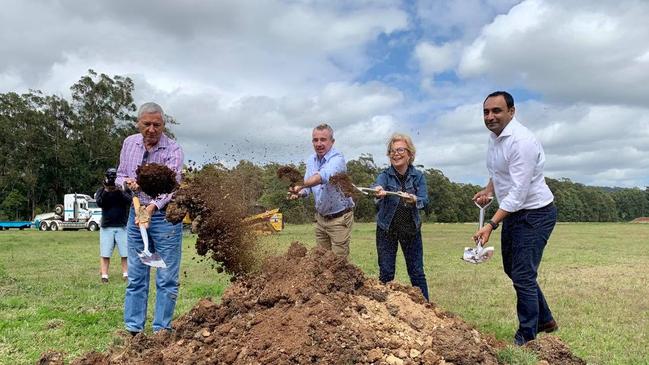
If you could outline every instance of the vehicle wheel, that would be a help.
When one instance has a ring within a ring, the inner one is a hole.
[[[88,229],[90,231],[98,231],[99,229],[99,225],[97,223],[93,222],[91,222],[90,224],[89,222]]]
[[[42,231],[48,231],[50,229],[47,221],[42,221],[39,226],[39,230]]]
[[[63,205],[59,204],[57,205],[56,205],[54,209],[54,213],[60,216],[63,216],[64,214],[64,209]]]
[[[58,231],[59,229],[59,227],[57,223],[56,222],[52,222],[50,226],[50,230],[54,231]]]

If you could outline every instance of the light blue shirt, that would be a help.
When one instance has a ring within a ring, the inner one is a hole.
[[[354,206],[353,200],[349,197],[345,197],[341,190],[337,187],[329,184],[329,179],[336,174],[346,172],[346,163],[342,154],[332,147],[329,152],[325,154],[320,161],[315,153],[308,158],[306,162],[306,167],[305,180],[317,173],[320,175],[322,182],[321,184],[303,190],[308,194],[313,193],[315,200],[315,207],[317,212],[321,215],[328,215],[337,213]]]

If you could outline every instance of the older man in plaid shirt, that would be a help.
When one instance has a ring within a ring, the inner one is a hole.
[[[151,197],[140,191],[136,178],[136,170],[141,164],[150,163],[164,164],[176,172],[176,179],[180,182],[183,163],[183,151],[177,143],[164,134],[165,126],[165,115],[162,108],[157,103],[145,103],[139,108],[137,126],[140,133],[126,137],[121,150],[116,184],[125,184],[138,195],[150,218],[147,229],[150,243],[167,265],[167,269],[156,269],[156,298],[154,316],[152,325],[153,331],[170,330],[178,292],[178,281],[182,242],[182,223],[172,224],[165,219],[165,209],[172,197],[171,194],[164,194],[157,197]],[[126,289],[124,309],[124,318],[126,329],[133,335],[143,331],[146,319],[150,272],[150,268],[139,261],[137,253],[143,251],[143,241],[139,230],[137,218],[133,206],[131,206],[127,227],[128,241],[128,285]]]

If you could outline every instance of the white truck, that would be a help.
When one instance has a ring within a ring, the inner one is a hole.
[[[64,204],[55,206],[54,212],[39,214],[34,219],[34,227],[42,231],[73,230],[86,229],[90,231],[96,231],[100,229],[102,210],[97,205],[95,200],[87,194],[64,194]]]

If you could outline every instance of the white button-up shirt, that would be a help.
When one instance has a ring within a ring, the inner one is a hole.
[[[524,209],[534,209],[546,206],[554,200],[554,196],[546,184],[543,172],[545,158],[543,148],[534,135],[514,118],[508,124],[498,137],[492,132],[489,140],[487,156],[487,168],[494,187],[500,208],[511,213]]]

